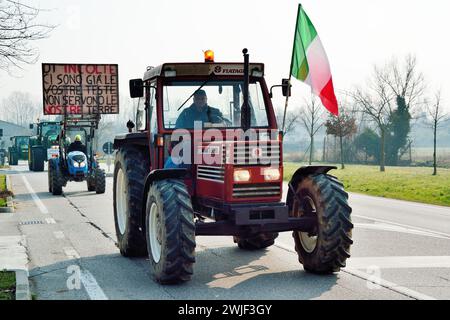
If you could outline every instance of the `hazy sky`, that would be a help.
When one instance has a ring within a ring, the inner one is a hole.
[[[141,1],[95,0],[68,1],[60,0],[35,0],[26,2],[50,10],[42,13],[40,21],[59,25],[50,38],[35,43],[41,52],[38,63],[16,72],[16,78],[0,72],[0,101],[14,90],[28,91],[41,100],[41,62],[80,63],[118,63],[121,93],[127,93],[128,79],[142,76],[146,66],[154,66],[166,62],[203,61],[203,50],[214,49],[216,61],[242,61],[242,48],[248,47],[251,61],[266,63],[266,75],[269,85],[280,82],[281,78],[288,76],[298,1],[288,0],[273,1],[237,0],[218,1],[188,0]],[[415,0],[339,0],[305,0],[301,2],[318,31],[328,55],[336,89],[341,90],[351,89],[353,85],[363,83],[371,71],[374,63],[382,63],[394,56],[402,57],[409,53],[415,54],[432,90],[441,87],[448,110],[450,101],[450,46],[446,37],[450,29],[450,0],[419,1]],[[307,87],[295,80],[293,94],[293,104],[309,94]]]

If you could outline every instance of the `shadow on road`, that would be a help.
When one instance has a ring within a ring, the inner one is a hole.
[[[299,264],[297,270],[275,271],[283,268],[283,260],[272,257],[274,248],[255,252],[243,251],[235,247],[225,247],[207,248],[197,252],[192,280],[183,284],[163,286],[153,281],[150,271],[149,263],[146,258],[127,259],[118,254],[106,255],[101,255],[75,260],[70,260],[30,270],[30,275],[39,299],[86,299],[87,295],[84,290],[73,291],[67,289],[66,283],[68,278],[67,267],[73,265],[79,265],[90,272],[96,279],[101,288],[110,299],[178,299],[182,300],[197,299],[205,299],[209,300],[220,299],[275,299],[294,300],[318,298],[331,289],[337,283],[338,275],[318,276],[306,273]]]

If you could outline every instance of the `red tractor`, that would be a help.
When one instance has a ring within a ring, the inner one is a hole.
[[[211,52],[207,52],[204,63],[167,63],[147,70],[143,79],[130,80],[130,97],[139,99],[136,123],[129,123],[129,133],[116,137],[114,141],[116,152],[114,179],[114,214],[118,245],[123,256],[131,257],[148,255],[155,280],[164,284],[184,282],[191,279],[195,259],[196,235],[230,235],[240,248],[246,250],[258,250],[272,246],[279,232],[292,231],[299,260],[306,271],[325,274],[339,271],[350,256],[352,226],[348,196],[340,182],[328,172],[336,167],[318,166],[302,167],[297,170],[290,181],[286,203],[282,199],[283,175],[282,134],[278,129],[269,91],[264,78],[264,65],[260,63],[249,63],[248,53],[244,49],[244,63],[215,63],[211,58]],[[290,94],[289,82],[283,82],[283,95]]]

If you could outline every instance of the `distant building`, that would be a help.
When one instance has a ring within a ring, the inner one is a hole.
[[[31,130],[27,128],[22,127],[12,123],[0,120],[0,148],[8,148],[11,144],[10,138],[14,136],[30,136],[33,134],[33,130]]]

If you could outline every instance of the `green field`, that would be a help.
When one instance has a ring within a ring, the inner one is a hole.
[[[0,271],[0,300],[15,300],[15,273],[13,272],[4,271]]]
[[[329,172],[340,179],[344,184],[347,191],[389,198],[405,200],[446,206],[450,206],[450,169],[444,169],[438,168],[438,176],[432,176],[433,169],[421,167],[386,167],[386,172],[380,172],[378,166],[351,165],[346,165],[346,169],[342,170],[340,169]],[[284,168],[284,179],[289,181],[294,171],[303,164],[287,162]]]

